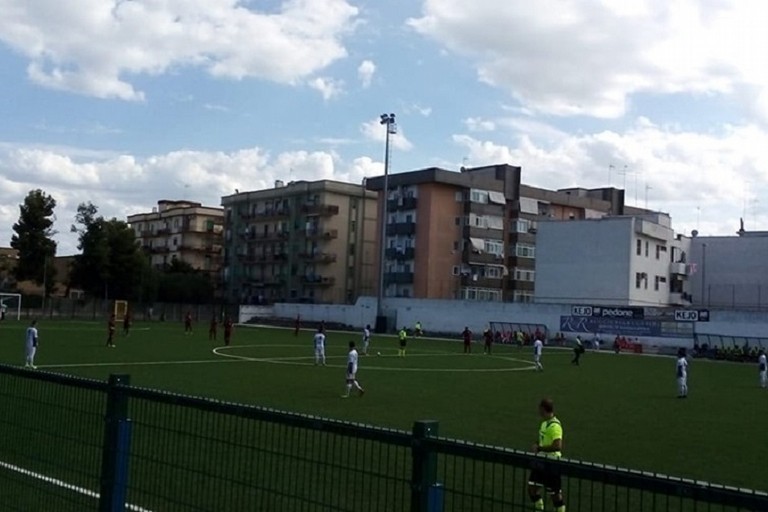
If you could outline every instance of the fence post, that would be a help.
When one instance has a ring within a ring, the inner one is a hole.
[[[99,508],[99,512],[125,512],[131,427],[128,417],[128,397],[125,391],[119,386],[128,386],[130,382],[130,375],[114,375],[109,376],[102,457]]]
[[[411,512],[442,512],[442,494],[437,485],[437,453],[429,449],[424,442],[428,438],[437,436],[439,423],[435,421],[417,421],[413,427],[412,457],[411,502]]]

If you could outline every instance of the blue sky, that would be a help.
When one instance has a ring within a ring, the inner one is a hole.
[[[0,245],[8,244],[18,204],[29,189],[42,188],[57,198],[60,255],[76,251],[68,228],[78,202],[93,200],[106,215],[121,217],[150,208],[160,198],[186,198],[217,205],[222,194],[267,186],[275,180],[331,178],[357,182],[382,170],[384,132],[374,121],[383,112],[397,113],[401,131],[392,154],[394,172],[435,165],[456,169],[463,164],[509,163],[522,166],[524,182],[545,187],[607,186],[610,165],[627,170],[628,200],[648,206],[670,212],[678,232],[699,228],[705,234],[731,234],[744,214],[749,228],[764,228],[768,204],[760,200],[768,180],[768,73],[761,54],[768,45],[768,4],[759,0],[637,0],[543,0],[534,3],[491,0],[271,0],[267,1],[205,0],[80,0],[78,11],[64,9],[57,0],[0,0],[0,98],[0,164]],[[622,186],[624,179],[613,172],[612,184]]]

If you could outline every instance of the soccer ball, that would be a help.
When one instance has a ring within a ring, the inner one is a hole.
[[[377,352],[377,356],[381,356],[381,352],[379,352],[381,351]]]

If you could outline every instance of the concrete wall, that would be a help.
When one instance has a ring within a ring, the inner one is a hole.
[[[632,242],[632,218],[624,218],[607,221],[551,221],[539,223],[537,238],[535,300],[540,303],[561,303],[605,305],[626,305],[629,300],[630,288],[630,250]],[[632,285],[634,288],[634,274],[632,274]]]
[[[696,305],[707,307],[763,310],[768,308],[768,236],[748,236],[734,237],[701,237],[693,238],[689,262],[694,265],[695,271],[690,277],[693,297]]]
[[[695,332],[699,334],[709,334],[730,336],[753,337],[757,337],[768,338],[768,313],[761,312],[729,311],[710,311],[710,322],[700,322],[695,325]]]

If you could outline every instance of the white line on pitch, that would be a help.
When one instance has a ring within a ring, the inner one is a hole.
[[[48,483],[66,490],[74,492],[91,498],[100,499],[100,494],[96,492],[50,477],[7,463],[0,461],[0,468],[6,469],[28,477]],[[130,503],[125,504],[126,509],[135,512],[151,512],[150,510]]]
[[[237,362],[234,358],[231,360],[223,359],[200,360],[178,361],[156,361],[134,362],[121,362],[99,363],[62,364],[46,365],[40,365],[37,367],[41,369],[58,368],[100,367],[123,366],[149,366],[172,365],[195,364],[207,364],[218,363]]]

